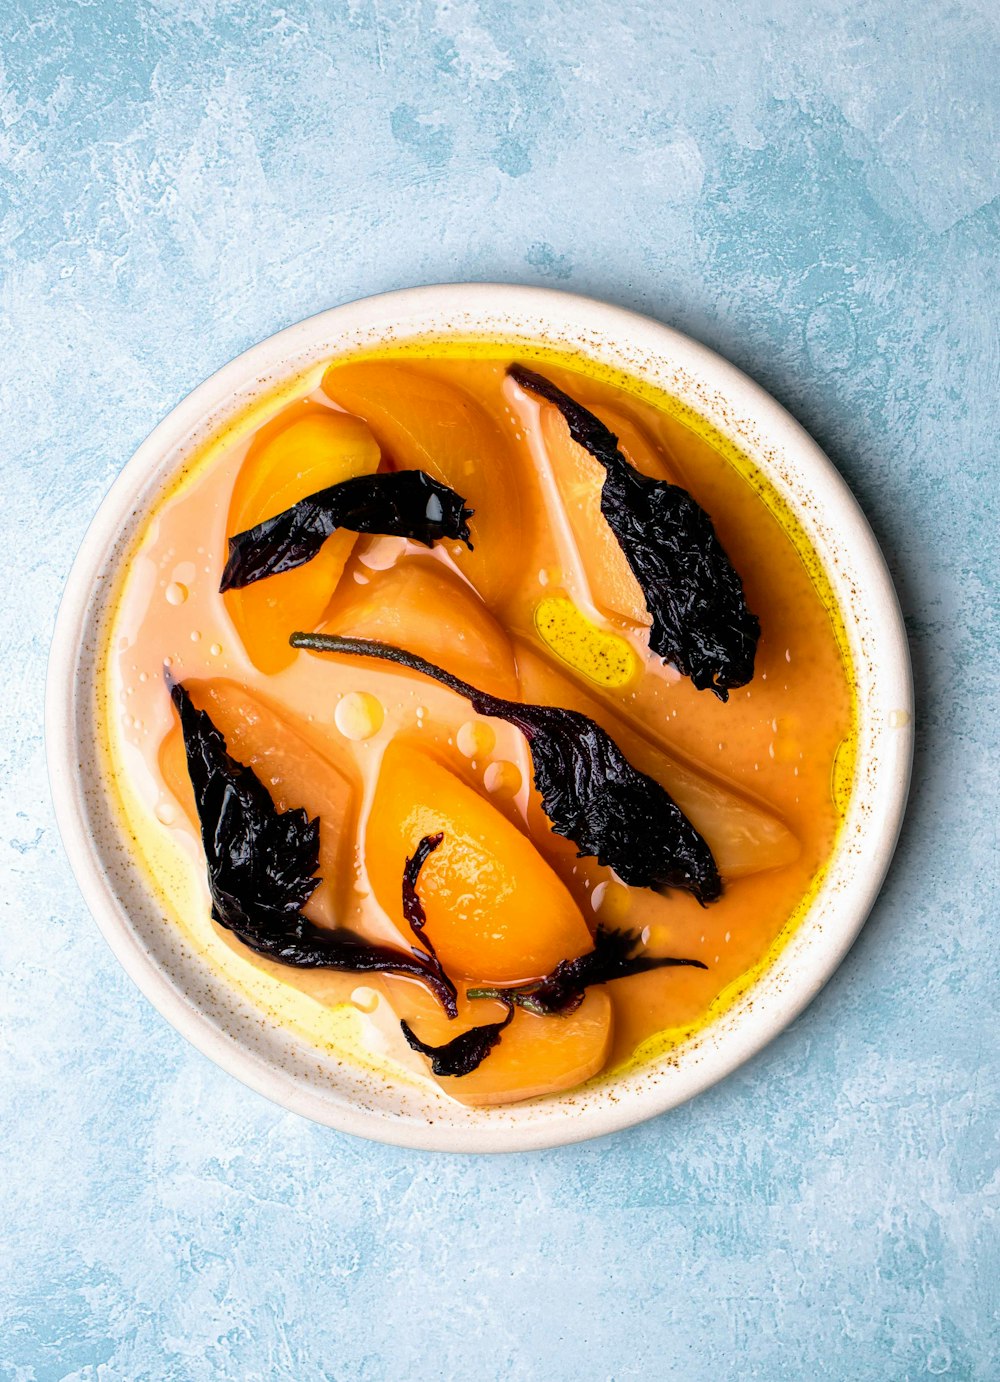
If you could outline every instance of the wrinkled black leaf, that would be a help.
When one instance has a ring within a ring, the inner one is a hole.
[[[531,984],[511,987],[486,987],[469,990],[466,996],[471,999],[489,998],[515,1004],[537,1015],[567,1015],[580,1006],[587,987],[661,968],[681,967],[708,968],[698,960],[635,954],[641,943],[637,932],[598,927],[592,951],[575,959],[562,961],[550,975]]]
[[[440,1046],[433,1046],[421,1041],[404,1020],[400,1025],[406,1041],[412,1049],[431,1059],[431,1072],[437,1076],[464,1076],[475,1070],[501,1040],[501,1034],[513,1018],[514,1008],[508,1004],[507,1014],[502,1021],[472,1028]]]
[[[619,451],[617,437],[594,415],[543,376],[518,364],[507,371],[519,385],[557,405],[566,420],[573,440],[590,452],[605,470],[600,506],[643,592],[652,623],[649,642],[652,651],[686,675],[698,689],[708,689],[725,702],[729,691],[751,681],[761,624],[747,608],[742,583],[720,543],[710,518],[684,488],[642,475]]]
[[[439,539],[455,539],[472,546],[467,520],[471,513],[460,495],[420,470],[410,470],[353,477],[305,498],[279,514],[230,539],[228,560],[220,584],[220,592],[245,587],[260,579],[299,567],[316,556],[325,542],[338,528],[354,532],[405,537],[430,546]]]
[[[322,634],[296,633],[289,640],[297,648],[385,659],[435,679],[470,701],[478,713],[505,719],[523,732],[531,753],[536,786],[553,830],[576,843],[580,856],[592,856],[613,869],[625,883],[661,891],[671,888],[689,889],[702,904],[716,900],[721,892],[721,882],[714,859],[706,842],[661,785],[631,765],[610,736],[588,716],[567,709],[513,702],[484,693],[418,656],[378,641]]]
[[[424,934],[426,915],[417,891],[417,884],[420,872],[427,859],[441,844],[444,838],[443,831],[431,836],[424,836],[419,842],[413,855],[407,858],[403,871],[402,894],[403,913],[411,929],[424,948],[431,954],[436,954],[431,939]]]
[[[353,972],[387,972],[419,978],[432,990],[450,1017],[456,1014],[455,989],[433,954],[407,953],[368,942],[349,930],[323,928],[310,921],[300,910],[318,885],[319,822],[300,809],[279,811],[255,772],[228,755],[224,739],[206,712],[197,710],[182,684],[171,685],[171,697],[179,715],[206,856],[213,919],[258,954],[279,963],[300,968],[323,968]]]
[[[455,1016],[457,1011],[455,1006],[456,990],[452,981],[443,969],[432,942],[425,932],[426,914],[416,888],[420,872],[427,859],[441,844],[444,838],[443,831],[431,836],[424,836],[419,842],[413,854],[405,862],[402,885],[402,903],[404,916],[411,930],[425,952],[428,969],[436,974],[441,989],[448,993],[450,1001],[444,1005],[450,1016]]]

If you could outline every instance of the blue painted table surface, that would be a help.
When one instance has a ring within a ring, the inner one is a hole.
[[[998,1379],[997,1156],[997,536],[998,10],[983,0],[750,0],[749,5],[488,0],[344,0],[271,6],[238,0],[7,0],[0,17],[0,329],[5,545],[2,850],[4,860],[0,1376],[17,1381],[509,1379]],[[206,374],[261,337],[322,307],[393,287],[464,278],[552,284],[638,308],[693,334],[760,379],[823,443],[864,504],[892,567],[912,641],[920,715],[913,795],[897,858],[874,914],[842,970],[796,1024],[745,1069],[686,1107],[631,1132],[581,1147],[495,1159],[410,1153],[341,1137],[273,1107],[204,1060],[160,1019],[118,968],[82,904],[55,832],[44,773],[41,703],[47,646],[61,586],[89,519],[119,468],[158,419]]]

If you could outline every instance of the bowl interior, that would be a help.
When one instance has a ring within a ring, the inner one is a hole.
[[[389,294],[323,312],[251,348],[196,389],[153,432],[121,473],[87,535],[67,584],[54,638],[47,689],[46,730],[50,774],[60,830],[86,900],[120,961],[160,1012],[205,1053],[250,1086],[292,1110],[344,1131],[408,1146],[468,1151],[502,1151],[556,1145],[610,1132],[671,1108],[726,1075],[785,1027],[831,975],[865,920],[891,858],[905,803],[912,749],[912,689],[905,636],[893,588],[872,533],[847,487],[814,442],[769,395],[712,352],[663,325],[611,306],[550,290],[458,284]],[[794,511],[820,556],[844,615],[856,674],[859,710],[857,775],[848,815],[829,868],[807,915],[767,972],[713,1024],[662,1059],[564,1095],[499,1109],[468,1109],[429,1089],[391,1081],[328,1055],[264,1015],[183,944],[137,865],[105,786],[98,745],[97,686],[102,633],[119,566],[150,509],[192,450],[284,379],[307,377],[331,359],[374,345],[423,337],[545,342],[647,381],[693,408],[751,457]]]

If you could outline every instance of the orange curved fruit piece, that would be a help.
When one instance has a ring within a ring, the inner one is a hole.
[[[519,1009],[491,1052],[473,1072],[459,1077],[433,1077],[445,1093],[458,1102],[471,1106],[503,1105],[550,1094],[577,1086],[599,1072],[608,1059],[613,1027],[612,1000],[602,988],[588,990],[578,1010],[566,1016],[538,1016]],[[449,1021],[427,990],[404,980],[387,979],[385,986],[388,998],[399,1017],[406,1020],[419,1038],[431,1045],[442,1045],[473,1026],[502,1021],[506,1011],[504,1004],[486,1000],[467,1001],[460,995],[458,1018]],[[418,1058],[430,1074],[428,1061]]]
[[[405,863],[423,837],[443,832],[443,843],[423,864],[417,888],[427,916],[426,932],[451,977],[472,977],[484,983],[511,983],[542,977],[565,958],[573,958],[591,948],[591,935],[572,896],[528,838],[456,774],[425,753],[396,741],[386,749],[366,830],[365,855],[369,879],[378,902],[404,935],[409,933],[402,915],[401,885]]]
[[[512,649],[504,631],[474,590],[440,563],[431,559],[404,558],[384,571],[372,572],[366,585],[344,582],[328,612],[321,631],[377,640],[399,646],[423,657],[492,694],[510,699],[517,699],[518,685]]]
[[[540,427],[543,442],[590,586],[594,603],[606,613],[619,615],[637,625],[649,626],[651,622],[641,589],[612,530],[601,512],[601,495],[605,474],[604,468],[587,450],[572,439],[565,418],[554,404],[542,402],[539,409]]]
[[[323,390],[333,401],[367,422],[393,469],[421,469],[461,494],[475,513],[469,523],[474,550],[457,543],[449,548],[456,562],[489,606],[497,607],[518,577],[517,559],[524,546],[519,489],[511,447],[497,421],[464,389],[398,362],[377,360],[332,365],[323,377]]]
[[[610,734],[634,766],[658,781],[669,793],[709,844],[722,877],[730,879],[785,865],[799,856],[800,843],[779,817],[712,776],[675,757],[636,730],[629,727],[550,664],[544,656],[518,640],[516,651],[522,698],[527,702],[558,705],[590,716]]]
[[[224,737],[229,755],[255,771],[281,811],[300,807],[321,820],[319,874],[323,881],[307,905],[307,911],[316,921],[335,921],[337,905],[353,872],[355,794],[351,779],[325,754],[312,745],[294,723],[233,681],[221,680],[188,680],[184,684],[197,708],[206,712]],[[165,738],[158,754],[162,778],[196,828],[198,816],[188,771],[183,737],[178,723]]]
[[[309,495],[354,476],[373,473],[379,467],[380,451],[368,428],[360,419],[308,402],[291,405],[257,433],[236,479],[227,520],[228,538],[274,516]],[[333,533],[313,560],[293,570],[265,578],[245,588],[225,592],[225,604],[251,661],[259,670],[272,675],[291,664],[297,654],[288,644],[288,634],[297,629],[313,630],[320,621],[356,539],[356,534],[343,530]]]

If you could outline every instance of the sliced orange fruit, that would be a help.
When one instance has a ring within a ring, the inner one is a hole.
[[[464,389],[395,361],[376,360],[332,365],[322,380],[324,392],[337,404],[367,421],[389,464],[396,469],[420,469],[457,491],[475,512],[470,525],[474,550],[457,543],[450,549],[457,564],[489,606],[498,606],[519,576],[518,557],[525,544],[515,463],[509,444],[497,421]]]
[[[595,1075],[607,1061],[613,1026],[613,1006],[606,991],[598,987],[587,991],[579,1008],[569,1015],[541,1017],[518,1009],[499,1042],[475,1070],[464,1076],[435,1077],[444,1092],[459,1102],[471,1106],[502,1105],[554,1093],[576,1086]],[[502,1021],[506,1012],[504,1004],[490,1000],[467,1001],[460,994],[458,1018],[449,1021],[427,990],[406,980],[388,979],[384,981],[388,998],[399,1018],[406,1020],[418,1038],[430,1045],[442,1045],[474,1026]]]
[[[284,511],[302,499],[349,478],[376,471],[381,451],[362,420],[309,401],[292,405],[257,433],[236,479],[227,520],[227,536],[234,536]],[[315,558],[302,566],[224,593],[225,604],[251,662],[268,675],[278,672],[292,663],[297,653],[287,643],[291,631],[313,629],[321,619],[356,540],[356,534],[342,529],[331,535]]]
[[[426,929],[446,971],[454,978],[465,977],[488,983],[512,983],[543,977],[563,959],[576,957],[591,947],[590,933],[572,896],[529,839],[487,800],[438,760],[398,740],[386,749],[366,830],[365,861],[375,897],[405,935],[400,888],[405,864],[423,837],[443,832],[443,844],[424,862],[417,889],[427,916]]]
[[[434,559],[404,558],[386,570],[372,573],[364,586],[345,581],[328,611],[321,631],[377,640],[407,649],[480,688],[500,697],[517,698],[517,680],[512,649],[505,632],[476,593],[459,578]]]
[[[601,493],[605,476],[605,469],[587,450],[572,439],[565,418],[554,404],[543,402],[540,406],[540,425],[543,442],[590,586],[595,604],[606,613],[621,616],[636,625],[649,625],[651,621],[641,589],[616,538],[601,511]]]

